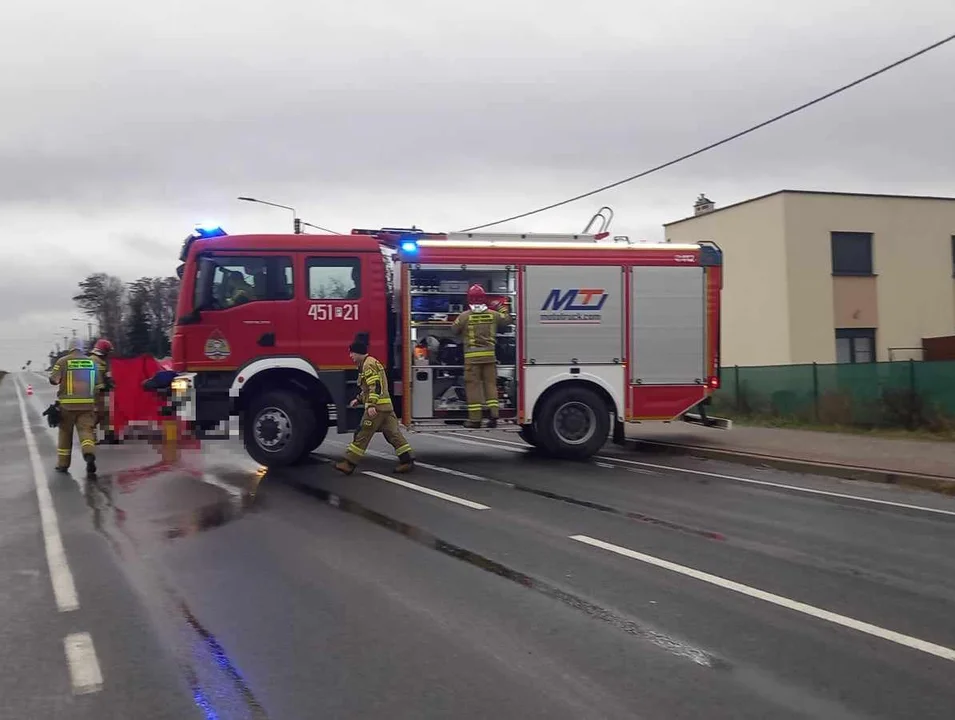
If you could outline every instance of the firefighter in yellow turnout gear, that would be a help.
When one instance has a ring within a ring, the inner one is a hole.
[[[394,447],[400,464],[395,468],[395,472],[402,473],[410,472],[414,466],[411,447],[401,432],[389,393],[385,367],[376,359],[368,355],[367,345],[362,342],[355,342],[348,348],[351,359],[358,365],[360,396],[351,402],[350,407],[355,407],[360,402],[364,403],[364,412],[359,429],[356,432],[353,441],[347,446],[344,459],[334,465],[335,469],[347,475],[352,474],[364,455],[370,442],[375,434],[380,431],[388,443]]]
[[[96,474],[94,429],[96,422],[96,398],[103,389],[103,380],[93,359],[83,351],[82,341],[74,340],[68,353],[56,361],[49,377],[51,384],[58,386],[57,397],[60,413],[56,471],[64,473],[68,471],[71,461],[74,428],[79,437],[82,455],[86,463],[87,474],[92,477]]]
[[[99,372],[99,378],[102,384],[102,392],[98,393],[96,400],[96,426],[104,432],[103,438],[96,443],[113,443],[117,441],[115,434],[110,425],[109,400],[109,394],[113,387],[113,381],[109,366],[108,358],[113,349],[112,343],[107,338],[101,338],[95,343],[91,355]]]
[[[497,426],[499,407],[497,384],[496,342],[498,330],[513,323],[513,319],[506,311],[488,307],[485,290],[481,285],[473,285],[468,292],[469,309],[458,315],[452,327],[455,332],[464,336],[464,377],[467,399],[468,419],[464,427],[480,428],[484,407],[489,411],[490,418],[487,427],[492,428]]]

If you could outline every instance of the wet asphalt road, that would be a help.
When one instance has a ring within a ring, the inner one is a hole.
[[[952,718],[955,710],[955,500],[925,493],[690,459],[663,458],[611,446],[591,464],[559,463],[534,457],[513,435],[409,436],[424,466],[411,476],[391,476],[392,457],[381,441],[363,469],[383,475],[340,477],[330,467],[346,436],[333,436],[309,465],[262,477],[235,441],[208,442],[201,453],[186,453],[183,467],[162,467],[156,450],[146,444],[100,448],[100,484],[87,492],[77,460],[73,478],[51,474],[55,452],[51,434],[39,414],[52,394],[40,376],[25,374],[0,382],[0,718],[899,718]],[[79,607],[58,610],[16,388],[20,386]],[[72,676],[63,638],[87,632],[94,650],[76,653]],[[29,381],[37,392],[31,399],[22,390]],[[87,694],[72,687],[94,681]]]

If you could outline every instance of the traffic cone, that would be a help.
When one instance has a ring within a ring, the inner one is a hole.
[[[27,387],[27,394],[28,396],[32,396],[33,394],[33,390],[32,385],[28,384]]]

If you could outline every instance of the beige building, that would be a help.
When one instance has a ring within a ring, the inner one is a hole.
[[[701,195],[694,209],[696,215],[664,225],[666,241],[679,243],[713,240],[723,249],[725,274],[722,319],[722,365],[774,365],[804,363],[862,362],[921,358],[922,338],[955,334],[955,198],[876,195],[784,190],[721,208]]]

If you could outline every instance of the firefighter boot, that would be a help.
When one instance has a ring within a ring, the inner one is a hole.
[[[410,452],[405,452],[398,456],[399,463],[394,470],[395,473],[406,473],[411,472],[414,468],[414,460]]]
[[[96,476],[97,472],[95,457],[92,453],[87,453],[83,455],[86,462],[86,468],[87,476],[91,478]]]
[[[498,423],[498,418],[492,415],[488,420],[486,426],[489,429],[493,429],[497,427]]]
[[[352,475],[356,468],[356,465],[353,464],[346,459],[343,459],[337,463],[333,466],[337,471],[341,472],[346,475]]]

